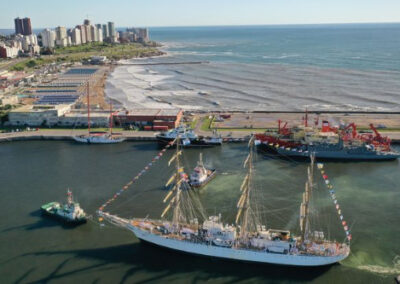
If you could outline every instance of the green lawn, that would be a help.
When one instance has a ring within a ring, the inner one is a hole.
[[[195,117],[190,124],[190,128],[193,129],[195,129],[197,125],[198,121]]]
[[[54,55],[43,55],[39,58],[29,58],[15,64],[8,69],[14,71],[31,70],[38,67],[55,62],[61,63],[66,62],[76,62],[88,59],[92,56],[105,56],[109,59],[116,60],[140,57],[145,57],[155,55],[160,55],[161,53],[156,47],[143,45],[138,43],[117,44],[101,43],[90,43],[82,45],[66,47],[54,48]]]
[[[199,128],[203,131],[210,131],[212,127],[212,123],[214,119],[214,117],[211,118],[211,119],[208,117],[206,117],[202,122],[201,128]]]

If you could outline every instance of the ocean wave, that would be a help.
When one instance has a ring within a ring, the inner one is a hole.
[[[141,105],[152,104],[145,95],[155,98],[163,97],[164,101],[169,103],[158,103],[157,107],[184,106],[189,109],[217,109],[254,110],[302,110],[307,106],[316,110],[323,110],[396,111],[400,110],[400,83],[397,79],[399,72],[381,71],[367,71],[295,66],[279,64],[248,64],[219,62],[213,62],[208,64],[188,65],[119,66],[114,70],[109,79],[122,94],[117,96],[130,107],[136,101]],[[212,105],[202,97],[198,95],[199,90],[211,94],[206,98],[212,101],[220,101],[218,106]],[[171,57],[168,62],[173,61],[175,57]],[[162,62],[162,60],[153,61],[149,62]]]
[[[281,54],[283,55],[273,56],[262,56],[263,59],[284,59],[288,58],[301,57],[301,55],[299,54]]]

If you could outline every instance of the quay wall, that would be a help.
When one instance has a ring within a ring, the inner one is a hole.
[[[42,140],[53,141],[73,141],[73,135],[34,135],[24,134],[18,133],[18,135],[0,135],[0,142],[23,141],[38,141]],[[122,137],[125,137],[127,141],[133,142],[138,141],[145,141],[152,142],[156,141],[156,137],[152,136],[128,136],[122,135]],[[236,139],[228,138],[224,138],[224,143],[236,143],[245,142],[249,139],[242,137],[240,138],[234,138]],[[392,139],[392,144],[400,145],[400,139]]]

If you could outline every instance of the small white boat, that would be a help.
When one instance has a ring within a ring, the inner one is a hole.
[[[110,144],[119,143],[125,141],[125,138],[121,138],[115,137],[107,133],[99,135],[84,135],[74,136],[73,139],[77,142],[91,144]]]

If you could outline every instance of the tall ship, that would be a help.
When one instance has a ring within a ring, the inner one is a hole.
[[[251,139],[249,145],[250,151],[244,163],[247,173],[240,187],[241,194],[237,204],[237,212],[235,223],[231,225],[224,223],[221,215],[206,217],[200,203],[196,202],[193,196],[187,189],[187,177],[180,161],[182,153],[178,135],[176,152],[169,162],[175,165],[175,172],[167,183],[173,182],[174,186],[165,197],[163,201],[167,205],[161,215],[161,219],[137,218],[127,219],[102,211],[97,212],[103,218],[114,224],[130,231],[139,239],[146,242],[176,251],[197,255],[241,261],[296,266],[321,266],[333,264],[346,258],[349,254],[351,237],[345,237],[342,243],[326,239],[323,231],[312,231],[310,215],[314,185],[313,173],[314,158],[311,162],[300,208],[300,223],[301,233],[297,236],[286,230],[268,228],[260,223],[257,208],[260,208],[253,203],[254,199],[253,180],[254,138]]]
[[[255,135],[257,144],[261,149],[276,153],[284,157],[309,158],[312,152],[319,159],[352,160],[393,160],[399,158],[400,154],[391,148],[391,140],[387,137],[383,137],[371,123],[370,125],[371,133],[358,133],[355,123],[351,123],[345,127],[340,128],[336,127],[331,127],[328,121],[323,121],[321,129],[317,127],[318,121],[315,126],[309,126],[306,119],[304,124],[293,128],[287,128],[287,123],[282,126],[280,121],[278,121],[278,131],[274,132],[267,132]]]
[[[76,201],[74,201],[72,192],[69,189],[67,192],[67,204],[62,204],[58,202],[52,202],[45,204],[41,206],[41,210],[43,214],[52,217],[62,220],[69,224],[79,224],[86,223],[87,219],[86,213],[84,211]]]
[[[110,132],[91,132],[90,108],[90,87],[88,81],[87,86],[87,102],[88,124],[88,134],[83,135],[73,136],[73,139],[77,142],[89,144],[112,144],[124,142],[125,138],[121,137],[117,137],[113,135],[112,129],[113,125],[113,121],[112,104],[110,104],[110,111],[109,126]]]
[[[199,136],[191,129],[182,125],[178,127],[165,132],[163,132],[156,134],[157,141],[161,145],[166,145],[172,141],[177,141],[176,139],[179,135],[181,145],[185,147],[209,147],[218,146],[222,145],[223,140],[222,137],[215,132],[213,132],[213,135],[208,137]]]

